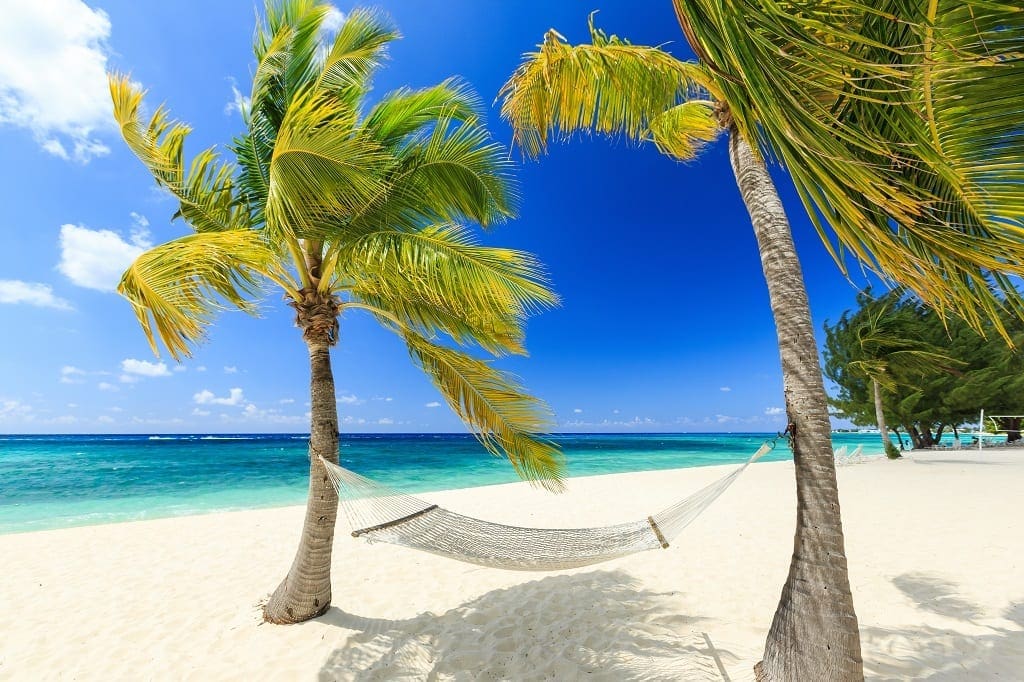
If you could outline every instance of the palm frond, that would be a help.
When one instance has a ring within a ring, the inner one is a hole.
[[[549,29],[538,52],[526,54],[523,62],[498,93],[503,99],[501,114],[513,124],[515,141],[528,157],[537,157],[546,147],[550,136],[557,131],[567,136],[579,131],[623,136],[636,142],[650,138],[651,122],[669,110],[692,99],[707,99],[716,86],[700,66],[680,61],[659,48],[636,46],[614,36],[608,37],[591,26],[592,44],[569,45],[559,33]]]
[[[219,163],[219,157],[212,148],[200,152],[193,160],[187,172],[184,166],[184,143],[190,131],[188,126],[169,119],[166,109],[159,107],[145,126],[140,119],[140,110],[145,92],[133,84],[127,75],[110,74],[109,79],[115,119],[128,146],[152,174],[158,185],[173,194],[179,202],[178,215],[198,232],[220,231],[246,229],[250,226],[249,208],[234,195],[234,166]]]
[[[524,344],[525,334],[522,321],[511,315],[502,315],[495,312],[489,315],[480,315],[461,308],[454,309],[430,300],[425,300],[412,288],[404,289],[400,283],[390,283],[382,288],[377,281],[363,279],[341,288],[352,297],[344,304],[345,308],[365,309],[387,315],[425,338],[436,339],[441,335],[446,336],[461,347],[477,347],[494,356],[526,355]]]
[[[314,234],[320,225],[351,213],[366,205],[386,189],[380,171],[389,158],[379,144],[356,130],[357,112],[340,100],[326,93],[309,92],[291,101],[277,135],[270,166],[266,213],[267,228],[274,235],[289,235],[300,238]]]
[[[390,92],[370,110],[363,123],[370,136],[385,146],[390,146],[398,143],[407,136],[421,131],[424,126],[430,126],[440,119],[454,120],[460,122],[478,119],[482,116],[482,106],[479,98],[467,84],[455,78],[450,78],[435,86],[417,90],[403,88]]]
[[[673,0],[695,49],[719,78],[722,94],[739,132],[785,163],[816,227],[842,267],[842,252],[846,249],[877,272],[907,286],[940,312],[956,311],[978,329],[986,317],[1005,335],[1000,316],[1005,307],[1024,313],[1024,302],[1012,278],[1024,274],[1024,204],[1019,189],[1024,178],[1024,134],[1020,122],[1024,83],[1024,7],[980,0],[958,3],[888,0],[867,5],[851,0],[823,0],[812,3],[718,3],[713,0]]]
[[[190,355],[190,345],[199,342],[214,313],[228,304],[249,313],[256,311],[250,298],[257,293],[260,281],[266,277],[288,286],[287,275],[281,270],[279,255],[264,242],[260,233],[252,230],[233,231],[197,233],[162,244],[141,254],[122,276],[118,291],[129,300],[154,353],[158,354],[156,339],[160,339],[175,359]]]
[[[689,160],[699,155],[707,144],[715,140],[723,130],[716,117],[713,102],[693,100],[673,107],[652,119],[649,123],[651,138],[660,152],[678,160]]]
[[[374,280],[380,289],[395,283],[404,291],[415,291],[420,298],[451,309],[462,308],[481,315],[500,314],[522,319],[528,315],[558,304],[558,298],[547,286],[543,268],[532,254],[518,250],[480,246],[466,228],[452,224],[437,224],[412,232],[382,230],[361,236],[337,250],[336,260],[344,265],[344,275],[355,280]]]
[[[553,419],[549,408],[541,401],[526,393],[514,378],[483,361],[456,350],[437,345],[410,331],[403,334],[411,355],[437,387],[449,405],[462,419],[485,448],[494,455],[507,457],[520,476],[553,491],[563,491],[564,462],[558,447],[543,436],[553,428]]]
[[[401,37],[390,20],[381,13],[361,8],[357,8],[346,15],[343,23],[320,68],[315,87],[326,89],[336,93],[345,93],[351,89],[360,94],[367,89],[367,82],[386,55],[386,44]]]
[[[266,57],[278,50],[284,49],[279,74],[273,81],[266,81],[273,84],[273,99],[277,100],[282,110],[286,109],[299,94],[307,91],[319,71],[323,55],[323,39],[322,26],[332,7],[317,0],[266,0],[264,23],[257,28],[255,51],[257,61],[262,64],[266,61]]]
[[[395,155],[384,177],[385,184],[380,192],[344,220],[330,226],[336,235],[351,237],[387,227],[411,231],[433,223],[471,221],[487,227],[514,215],[517,194],[511,163],[503,146],[491,141],[489,133],[472,118],[459,124],[447,115],[420,128],[430,128],[424,133],[410,135],[389,150]],[[367,135],[375,131],[366,128]]]

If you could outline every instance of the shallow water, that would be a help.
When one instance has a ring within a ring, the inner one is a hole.
[[[300,504],[305,500],[308,470],[305,434],[225,434],[217,435],[66,435],[0,436],[0,533],[5,533],[232,510]],[[507,461],[488,455],[472,436],[461,434],[361,434],[342,437],[341,454],[342,465],[408,493],[513,482],[518,480]],[[569,434],[552,436],[566,454],[569,476],[578,476],[744,462],[771,433],[707,434]],[[834,447],[865,445],[865,454],[881,454],[877,434],[834,433]],[[784,439],[764,460],[783,460],[792,456]]]

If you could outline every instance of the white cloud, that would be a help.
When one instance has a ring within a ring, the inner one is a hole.
[[[775,416],[780,415],[784,413],[784,408],[780,407],[768,407],[764,409],[764,414],[770,416]]]
[[[719,390],[723,392],[729,392],[732,390],[731,387],[727,386],[724,386],[719,388]]]
[[[385,417],[383,418],[378,419],[377,423],[381,425],[389,425],[394,424],[394,419]]]
[[[65,300],[54,295],[52,288],[48,284],[27,282],[16,280],[0,280],[0,303],[17,304],[25,304],[62,310],[71,310],[72,306]]]
[[[285,398],[278,401],[279,404],[291,404],[295,402],[296,401],[292,398]]]
[[[243,115],[248,111],[251,105],[251,98],[243,94],[238,88],[235,79],[229,78],[232,94],[232,100],[225,105],[224,112],[225,115],[230,115],[237,112]]]
[[[177,364],[172,367],[173,372],[179,373],[187,371],[187,367],[181,364]]]
[[[116,385],[106,382],[100,382],[97,386],[100,390],[105,391],[117,391],[120,389]]]
[[[196,373],[197,372],[206,372],[207,370],[206,366],[199,366],[195,368]]]
[[[67,406],[68,408],[73,409],[77,408],[78,406],[78,404],[74,403],[68,403]]]
[[[91,8],[80,0],[36,0],[32,2],[5,0],[2,4],[3,20],[0,24],[0,123],[29,130],[45,151],[58,157],[84,163],[94,157],[109,153],[109,148],[93,136],[96,131],[113,128],[112,109],[106,76],[108,52],[105,42],[111,31],[110,19],[103,10]]]
[[[134,233],[130,243],[111,230],[93,230],[80,226],[66,224],[61,227],[59,243],[62,257],[57,268],[76,285],[107,292],[114,292],[123,273],[136,257],[151,246],[146,235],[140,232]]]
[[[340,30],[346,19],[346,15],[335,7],[331,6],[325,16],[320,28],[322,40],[333,40],[335,34]]]
[[[211,415],[210,411],[201,409],[197,407],[192,410],[191,414],[195,416],[205,417]]]
[[[436,401],[432,401],[425,404],[425,407],[430,408],[436,408],[441,406],[441,403]]]
[[[238,370],[236,366],[225,366],[224,365],[223,370],[225,374],[235,374],[239,371]]]
[[[32,407],[18,400],[8,399],[0,399],[0,422],[23,419],[26,420],[31,420]]]
[[[157,363],[134,359],[124,359],[121,364],[122,371],[128,375],[134,375],[148,377],[163,377],[172,375],[165,363],[161,362]],[[132,381],[125,381],[123,376],[122,379],[126,383],[132,383]]]
[[[341,395],[337,396],[337,401],[342,404],[351,405],[359,405],[364,403],[365,401],[352,394],[347,395]]]
[[[350,416],[346,416],[341,419],[341,423],[347,425],[361,425],[366,423],[366,420],[363,418],[357,418]]]
[[[724,415],[719,414],[715,416],[716,423],[721,424],[735,423],[740,421],[740,419],[734,416]]]
[[[620,412],[620,410],[618,409],[613,409],[613,414],[619,414]]]
[[[212,392],[206,389],[194,394],[193,399],[197,404],[206,404],[227,405],[232,406],[241,404],[244,400],[243,392],[243,388],[230,388],[228,397],[218,397]]]
[[[87,374],[85,371],[73,366],[64,366],[61,370],[61,374],[60,383],[71,384],[75,384],[84,383],[84,378],[80,378]]]
[[[102,415],[97,418],[96,422],[103,424],[111,424],[116,423],[114,419],[108,415]]]
[[[580,408],[574,408],[573,411],[576,414],[580,414],[584,411]]]

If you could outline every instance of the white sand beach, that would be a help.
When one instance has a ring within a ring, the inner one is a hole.
[[[298,507],[219,514],[0,536],[0,678],[18,680],[350,680],[435,679],[750,680],[788,568],[795,513],[792,463],[758,463],[669,547],[592,567],[547,574],[510,572],[476,567],[408,550],[354,540],[339,528],[333,569],[334,607],[317,621],[285,627],[260,624],[259,603],[285,574],[296,545],[303,510]],[[850,572],[869,680],[947,680],[1020,679],[1024,666],[1024,450],[914,454],[900,461],[875,460],[838,470]],[[517,484],[431,494],[427,497],[460,512],[518,525],[588,526],[642,518],[721,475],[721,467],[572,478],[568,495],[554,496]]]

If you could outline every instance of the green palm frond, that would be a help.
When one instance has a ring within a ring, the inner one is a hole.
[[[179,202],[178,215],[198,232],[247,229],[250,225],[248,208],[234,196],[234,166],[219,163],[219,156],[211,149],[203,150],[193,160],[187,172],[184,166],[184,143],[190,131],[189,126],[170,120],[164,107],[159,107],[145,126],[139,118],[144,91],[134,85],[126,75],[110,74],[109,79],[115,119],[128,146],[153,175],[158,184],[176,197]]]
[[[267,55],[286,45],[286,53],[280,67],[280,74],[272,80],[272,98],[282,106],[282,111],[289,106],[294,98],[307,89],[318,73],[323,55],[322,26],[331,9],[330,5],[312,0],[267,0],[265,4],[265,19],[263,24],[257,28],[255,51],[258,62],[263,63]]]
[[[434,120],[426,133],[412,134],[390,148],[395,157],[386,175],[386,187],[357,211],[331,226],[336,237],[349,238],[385,227],[414,231],[423,226],[441,222],[473,221],[486,228],[513,215],[518,197],[512,172],[513,166],[503,146],[491,140],[489,133],[472,118],[460,123],[447,115]],[[376,132],[371,128],[364,128],[366,135]]]
[[[190,355],[190,345],[200,341],[215,312],[223,308],[225,303],[249,313],[256,311],[250,298],[257,293],[262,278],[269,278],[294,292],[296,288],[281,269],[279,255],[264,242],[259,232],[248,230],[197,233],[159,245],[140,255],[124,273],[117,291],[129,300],[153,350],[157,354],[156,336],[160,339],[175,359]]]
[[[906,285],[939,311],[956,311],[976,327],[987,317],[1005,334],[999,315],[1005,306],[1024,314],[1024,303],[1012,277],[1024,274],[1024,200],[1019,189],[1024,179],[1024,139],[1019,102],[1024,98],[1024,8],[1011,4],[981,1],[956,2],[889,0],[868,5],[846,0],[773,4],[742,2],[723,5],[712,0],[673,0],[695,50],[717,77],[738,132],[777,156],[786,165],[817,229],[841,264],[843,248],[880,273]]]
[[[557,132],[567,135],[580,131],[622,136],[640,142],[650,138],[651,123],[670,109],[693,99],[707,100],[716,86],[700,66],[680,61],[659,48],[636,46],[614,36],[609,38],[591,25],[592,44],[570,45],[554,30],[548,30],[538,52],[526,54],[524,61],[498,93],[503,98],[502,115],[513,124],[515,141],[528,157],[537,157],[546,147],[550,134]]]
[[[558,448],[543,436],[553,428],[553,419],[549,409],[544,403],[528,394],[511,376],[494,368],[488,363],[456,350],[437,345],[407,330],[402,333],[411,355],[437,387],[449,405],[470,428],[484,447],[494,455],[507,457],[519,475],[552,491],[563,491],[564,461]]]
[[[266,212],[267,228],[274,235],[286,235],[299,238],[310,235],[322,224],[358,210],[385,191],[386,186],[379,170],[388,160],[388,155],[377,143],[356,130],[357,112],[342,101],[329,95],[311,92],[292,100],[278,131],[270,166]]]
[[[384,311],[401,325],[428,339],[435,339],[440,335],[445,335],[461,347],[478,347],[493,356],[525,355],[523,323],[513,316],[494,313],[483,315],[472,313],[463,308],[452,309],[418,297],[417,292],[403,290],[400,284],[390,282],[379,288],[376,281],[362,280],[346,290],[353,298],[344,304],[344,308],[367,309],[373,312]]]
[[[382,230],[359,237],[338,250],[335,257],[339,262],[348,264],[343,273],[355,281],[372,280],[381,288],[395,282],[398,290],[415,292],[418,298],[449,309],[465,308],[469,314],[488,315],[494,313],[521,319],[532,313],[557,305],[559,298],[546,286],[543,268],[532,254],[511,249],[479,246],[467,228],[451,224],[437,224],[412,232]]]
[[[407,136],[418,132],[426,126],[431,126],[439,119],[447,119],[462,122],[482,118],[482,105],[480,99],[467,84],[455,78],[450,78],[435,86],[418,90],[402,88],[389,93],[369,111],[364,123],[369,135],[382,144],[388,146],[398,143]]]
[[[358,8],[348,14],[325,58],[316,82],[315,87],[346,94],[350,91],[358,95],[366,91],[366,83],[386,55],[386,44],[401,37],[388,18],[379,12]]]

